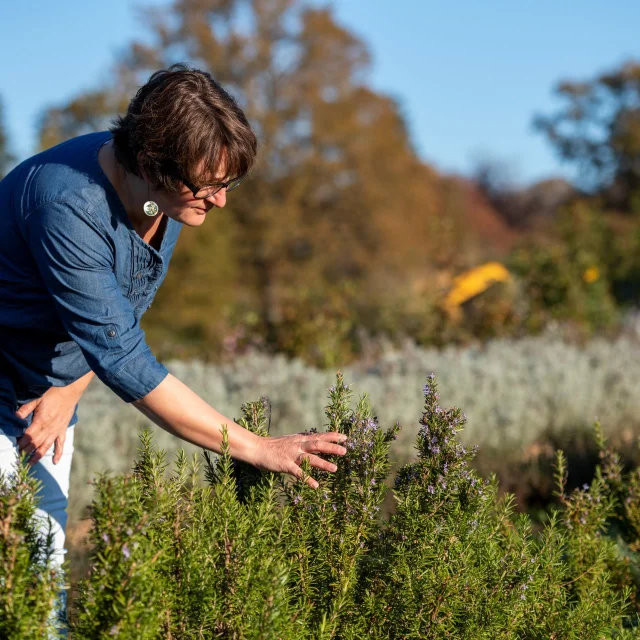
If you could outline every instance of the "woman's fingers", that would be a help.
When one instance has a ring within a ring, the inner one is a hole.
[[[322,453],[336,455],[344,455],[348,452],[346,448],[336,443],[343,442],[347,439],[346,435],[335,432],[315,434],[311,437],[305,434],[302,441],[299,445],[301,450],[289,472],[300,480],[304,475],[301,468],[298,466],[304,459],[308,460],[311,466],[322,471],[333,473],[337,471],[337,465],[315,454]],[[309,476],[306,479],[307,484],[316,490],[319,486],[318,482]]]
[[[55,448],[53,460],[53,464],[57,464],[60,460],[63,454],[64,446],[66,438],[66,429],[60,436],[55,439]]]
[[[296,478],[300,480],[304,478],[304,473],[302,469],[296,464],[292,464],[288,472]],[[306,482],[311,488],[316,489],[319,487],[319,483],[311,476],[306,476]]]
[[[46,430],[38,424],[35,418],[33,423],[28,427],[17,443],[19,451],[31,456],[28,462],[32,466],[38,462],[45,455],[58,439],[62,438],[62,442],[59,447],[60,453],[56,452],[57,459],[54,456],[54,464],[58,462],[61,456],[66,436],[66,429],[59,435],[54,428],[53,433],[48,429]]]
[[[28,460],[29,465],[33,466],[43,458],[49,450],[54,443],[54,440],[46,440],[35,452]]]
[[[317,438],[334,442],[343,442],[348,439],[348,435],[338,432],[328,432],[324,433],[315,434]]]
[[[337,471],[337,465],[326,460],[316,455],[312,454],[305,454],[301,457],[308,459],[311,465],[312,466],[318,469],[329,472],[333,472]]]
[[[29,454],[35,451],[44,439],[43,435],[39,429],[30,426],[17,441],[19,451]]]
[[[31,414],[41,401],[41,397],[33,400],[22,405],[15,413],[19,418],[24,420]]]
[[[337,444],[326,438],[317,438],[303,441],[301,447],[305,452],[312,453],[320,453],[338,455],[345,455],[347,452],[346,448],[338,444]]]
[[[256,466],[263,469],[288,473],[298,479],[302,479],[305,474],[299,466],[304,459],[308,459],[311,466],[320,470],[331,473],[337,471],[337,465],[323,458],[319,454],[337,455],[341,456],[347,454],[347,449],[339,444],[348,438],[345,434],[333,432],[319,434],[313,433],[303,433],[284,436],[267,440],[261,449],[262,457]],[[305,480],[310,487],[318,489],[319,483],[314,479],[307,476]]]

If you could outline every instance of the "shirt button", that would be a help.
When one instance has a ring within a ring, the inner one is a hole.
[[[111,338],[112,338],[116,336],[116,334],[115,330],[111,329],[107,331],[107,336]]]
[[[142,274],[140,273],[138,273],[134,276],[138,279],[140,279],[142,276]]]

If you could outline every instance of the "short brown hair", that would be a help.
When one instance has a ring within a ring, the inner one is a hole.
[[[142,169],[153,183],[171,193],[179,191],[182,177],[199,187],[223,180],[217,174],[223,159],[225,163],[225,179],[246,176],[253,164],[257,150],[256,137],[243,112],[234,99],[207,72],[190,68],[184,64],[175,64],[167,69],[155,72],[139,90],[129,104],[126,115],[117,117],[110,128],[113,137],[116,159],[130,172],[140,177]]]

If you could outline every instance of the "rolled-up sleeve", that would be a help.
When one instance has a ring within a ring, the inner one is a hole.
[[[31,211],[25,219],[25,238],[48,291],[52,296],[64,327],[74,341],[78,344],[91,368],[101,380],[126,402],[132,402],[143,397],[159,385],[169,372],[157,361],[146,343],[144,331],[140,327],[130,303],[123,294],[114,272],[115,248],[107,231],[91,213],[65,202],[49,202]]]

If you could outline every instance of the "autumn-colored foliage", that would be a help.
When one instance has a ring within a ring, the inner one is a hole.
[[[176,0],[165,7],[143,9],[145,37],[129,44],[102,85],[42,113],[39,144],[43,149],[76,135],[105,128],[153,72],[180,60],[210,72],[237,98],[258,134],[261,152],[252,175],[200,229],[184,229],[166,280],[143,323],[158,356],[192,356],[220,359],[251,346],[298,356],[324,367],[353,360],[372,336],[409,337],[423,345],[536,331],[552,320],[571,320],[587,331],[613,325],[620,304],[637,303],[640,278],[638,223],[635,218],[640,171],[637,164],[639,65],[631,62],[587,82],[562,82],[557,91],[566,106],[554,114],[537,117],[536,124],[562,157],[585,170],[577,187],[557,178],[519,189],[502,181],[499,167],[481,166],[475,179],[443,175],[417,155],[399,102],[373,89],[369,80],[371,57],[366,44],[336,19],[332,10],[298,0]],[[510,286],[493,287],[465,302],[462,316],[454,318],[442,308],[457,275],[490,261],[502,262],[514,277]],[[574,239],[584,240],[581,207],[601,225],[607,244],[579,248]],[[0,134],[0,173],[6,144]]]

